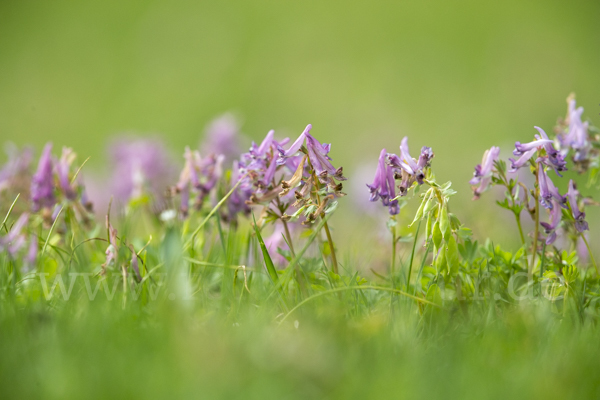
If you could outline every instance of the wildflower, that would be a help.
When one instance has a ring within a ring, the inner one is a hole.
[[[7,148],[8,161],[5,164],[0,170],[0,193],[10,188],[15,189],[17,193],[22,193],[27,190],[30,185],[30,173],[29,171],[32,159],[32,150],[29,148],[25,148],[20,151],[13,145]],[[24,184],[27,188],[21,188]]]
[[[104,265],[102,264],[103,271],[105,271],[107,266],[117,262],[118,254],[117,235],[117,231],[112,225],[109,220],[108,214],[106,217],[106,225],[109,235],[109,245],[105,252],[106,257]]]
[[[533,156],[536,152],[542,149],[547,149],[554,155],[552,144],[552,140],[548,139],[547,135],[539,127],[535,127],[543,136],[535,135],[535,140],[531,142],[523,144],[517,141],[515,144],[515,150],[513,150],[513,154],[520,157],[516,160],[509,158],[511,165],[509,172],[515,172],[526,164]],[[555,163],[560,163],[557,159]],[[563,163],[562,167],[564,167]]]
[[[180,194],[181,200],[181,204],[180,209],[184,216],[188,214],[190,198],[193,193],[194,196],[194,208],[200,209],[205,199],[216,185],[222,174],[223,155],[216,156],[212,154],[202,159],[198,151],[191,151],[187,146],[184,154],[185,164],[178,182],[174,188],[174,192]]]
[[[30,241],[27,255],[26,260],[28,265],[31,266],[35,265],[37,259],[39,242],[37,235],[33,234],[30,237]]]
[[[209,123],[206,129],[203,143],[201,149],[203,154],[211,154],[216,156],[221,155],[224,157],[224,162],[231,163],[240,153],[239,143],[240,141],[240,127],[238,122],[232,114],[227,113],[218,117]]]
[[[498,159],[500,151],[499,147],[494,146],[485,151],[483,156],[482,163],[477,165],[474,172],[473,177],[469,182],[473,186],[474,198],[478,199],[483,192],[486,191],[491,181],[494,163]],[[477,187],[474,185],[480,185]]]
[[[515,172],[526,164],[533,156],[537,151],[537,148],[533,148],[521,154],[521,156],[516,160],[512,159],[514,158],[508,158],[511,163],[511,167],[508,172]]]
[[[562,215],[561,206],[555,199],[551,199],[553,204],[551,208],[550,219],[550,223],[540,222],[547,236],[546,240],[546,244],[549,245],[553,244],[557,237],[556,230],[558,226],[561,221]]]
[[[576,151],[572,159],[577,163],[583,162],[587,159],[588,153],[591,149],[591,145],[589,141],[588,130],[589,126],[588,122],[582,122],[581,117],[584,111],[583,107],[576,107],[576,102],[573,95],[571,95],[568,100],[568,130],[558,137],[561,145],[567,148],[571,148]]]
[[[40,159],[36,173],[33,175],[31,185],[31,199],[33,203],[33,210],[38,211],[43,208],[52,208],[56,202],[54,191],[53,172],[53,162],[51,153],[53,144],[49,143],[45,146]]]
[[[546,208],[552,210],[553,208],[553,202],[550,200],[554,199],[561,206],[565,206],[566,202],[566,197],[561,195],[556,187],[551,180],[547,175],[542,164],[538,164],[540,193],[540,203]]]
[[[159,199],[163,197],[165,190],[168,186],[174,173],[174,167],[166,151],[164,143],[157,139],[126,139],[113,142],[110,148],[110,155],[113,168],[112,176],[110,180],[111,192],[118,199],[125,202],[141,198],[145,195],[149,195]]]
[[[578,203],[578,199],[580,195],[573,180],[570,180],[569,187],[567,192],[567,196],[571,210],[572,215],[575,220],[575,226],[578,232],[582,233],[584,231],[589,229],[588,223],[585,220],[585,212],[579,209]]]
[[[132,269],[134,273],[134,278],[138,283],[142,281],[142,278],[139,271],[138,255],[137,254],[134,248],[130,243],[129,248],[132,254],[130,264]]]
[[[22,213],[10,230],[4,237],[0,238],[0,251],[6,251],[11,258],[14,258],[16,255],[25,244],[25,237],[22,231],[28,221],[28,213]]]
[[[425,176],[424,169],[428,167],[434,154],[430,147],[422,147],[418,162],[410,156],[408,145],[408,137],[404,137],[401,142],[400,151],[400,157],[395,154],[388,153],[386,157],[388,165],[396,169],[396,178],[400,177],[402,180],[400,187],[400,194],[404,196],[414,180],[419,184],[423,184],[423,180]]]
[[[378,165],[372,185],[366,184],[371,194],[370,201],[376,201],[380,198],[383,205],[389,207],[389,213],[396,216],[399,212],[399,205],[396,199],[394,175],[392,168],[386,164],[386,159],[387,153],[385,148],[380,153]]]
[[[280,146],[278,146],[279,155],[277,163],[281,165],[285,163],[286,159],[295,155],[300,151],[305,140],[306,140],[306,149],[310,163],[321,183],[331,184],[330,178],[340,181],[347,180],[344,176],[342,167],[336,169],[331,163],[331,159],[328,155],[331,149],[331,144],[322,144],[309,133],[312,128],[312,124],[308,124],[303,132],[287,151]]]
[[[566,166],[566,162],[563,155],[557,150],[555,148],[552,141],[551,142],[544,130],[542,128],[535,126],[534,128],[540,133],[540,137],[536,135],[536,138],[541,138],[541,140],[547,140],[551,143],[545,143],[543,146],[546,152],[546,155],[538,158],[535,162],[540,162],[554,169],[554,170],[558,176],[562,177],[561,172],[567,170]]]
[[[72,200],[76,198],[77,194],[76,190],[71,184],[69,177],[69,172],[71,165],[74,160],[76,156],[72,149],[65,147],[63,147],[62,153],[61,157],[56,165],[56,171],[58,178],[59,186],[62,191],[67,199]]]

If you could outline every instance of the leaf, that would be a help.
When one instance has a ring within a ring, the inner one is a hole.
[[[263,239],[258,228],[254,215],[253,216],[254,224],[253,224],[256,235],[260,245],[264,260],[266,268],[273,282],[278,282],[278,275],[273,262],[270,256]]]
[[[446,252],[446,258],[449,270],[452,275],[458,273],[459,265],[459,256],[458,247],[453,235],[450,235],[449,239],[447,243]]]
[[[436,221],[435,226],[434,224],[433,230],[432,237],[436,251],[440,247],[442,240],[442,233],[439,226],[439,221]]]

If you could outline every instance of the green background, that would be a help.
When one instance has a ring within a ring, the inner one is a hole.
[[[407,134],[415,156],[422,145],[430,145],[435,150],[434,168],[440,181],[452,180],[461,200],[470,199],[468,180],[484,149],[499,144],[506,158],[514,140],[528,141],[534,135],[533,124],[551,130],[558,116],[565,115],[567,94],[574,91],[587,116],[598,125],[600,74],[600,2],[594,1],[391,1],[313,1],[291,2],[245,1],[50,1],[3,1],[0,5],[0,139],[21,144],[32,143],[39,147],[46,141],[72,146],[83,157],[92,156],[91,168],[105,169],[105,148],[108,138],[123,132],[163,134],[178,158],[185,144],[197,145],[207,122],[230,109],[243,119],[243,132],[257,141],[272,127],[282,135],[297,136],[308,122],[314,125],[314,133],[321,141],[333,143],[332,157],[351,175],[362,162],[374,162],[382,146],[395,152],[402,137]],[[477,203],[455,201],[455,207],[464,211],[461,218],[478,230],[490,221],[504,223],[504,212],[489,213],[493,196]],[[481,212],[488,212],[489,218],[477,218]]]

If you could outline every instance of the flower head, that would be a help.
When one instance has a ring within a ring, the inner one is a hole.
[[[555,199],[550,200],[553,204],[551,208],[550,217],[550,223],[542,222],[540,224],[544,229],[547,236],[546,240],[546,244],[549,245],[553,244],[557,237],[556,229],[561,221],[562,217],[561,206]]]
[[[392,167],[386,164],[386,159],[387,153],[385,148],[380,153],[378,165],[372,185],[366,184],[371,194],[370,201],[376,201],[380,198],[383,205],[389,207],[389,212],[391,215],[395,215],[399,213],[399,207],[398,200],[394,199],[396,197],[395,188],[394,173]]]
[[[482,193],[486,191],[491,181],[494,163],[498,159],[500,151],[499,147],[494,146],[485,151],[483,156],[482,163],[477,165],[474,172],[473,177],[469,182],[473,187],[475,199],[479,198]],[[474,186],[479,185],[478,188]]]
[[[26,239],[24,234],[22,231],[28,221],[28,213],[23,213],[14,224],[8,233],[4,237],[0,238],[0,251],[6,251],[11,258],[14,258],[19,251],[25,244]]]
[[[561,195],[556,187],[546,173],[542,164],[538,164],[540,192],[540,203],[546,208],[552,210],[554,206],[553,200],[562,207],[566,207],[566,197]]]
[[[20,151],[13,145],[7,146],[8,161],[0,169],[0,193],[9,189],[13,189],[18,192],[22,193],[29,190],[30,182],[30,168],[33,156],[31,148],[25,148]],[[26,186],[26,188],[22,188],[22,186]]]
[[[33,175],[31,185],[31,198],[33,205],[33,210],[38,211],[43,208],[51,209],[55,205],[56,201],[54,190],[53,169],[54,163],[52,157],[52,144],[48,143],[44,148],[38,164],[37,172]]]
[[[589,126],[588,122],[582,122],[583,107],[576,107],[576,102],[574,97],[572,94],[568,100],[568,114],[567,118],[568,122],[568,127],[567,131],[558,136],[559,141],[564,148],[569,149],[573,149],[575,152],[573,159],[576,163],[584,162],[587,158],[588,154],[591,149],[591,145],[589,138],[588,130]]]
[[[400,156],[389,152],[386,156],[386,163],[395,170],[395,179],[401,179],[401,184],[399,185],[400,195],[404,197],[407,193],[408,189],[415,181],[419,184],[423,184],[425,176],[425,169],[429,166],[434,154],[431,148],[426,146],[422,147],[418,161],[412,158],[409,152],[408,143],[408,137],[404,137],[401,142],[400,149]]]
[[[575,226],[577,231],[581,233],[586,230],[590,230],[588,224],[585,220],[585,212],[581,210],[578,205],[578,199],[580,195],[573,180],[570,180],[567,195],[572,215],[575,220]]]
[[[224,155],[224,162],[229,163],[239,156],[240,152],[240,126],[233,114],[227,113],[218,117],[209,123],[205,131],[204,139],[201,148],[203,154]]]
[[[66,198],[70,200],[74,200],[77,196],[77,192],[74,186],[71,184],[69,176],[70,169],[73,162],[76,157],[75,153],[73,152],[71,148],[63,147],[62,153],[61,157],[56,165],[56,173],[58,178],[59,186],[61,190],[64,194]]]
[[[111,192],[118,199],[125,202],[147,195],[161,199],[175,172],[174,166],[166,150],[166,146],[159,139],[122,139],[112,143],[110,147],[110,156],[113,167],[113,172],[110,180]]]
[[[178,182],[174,188],[175,192],[180,194],[181,200],[180,210],[185,217],[187,215],[190,205],[191,196],[194,195],[194,208],[199,209],[203,204],[205,199],[215,187],[222,174],[223,155],[216,156],[212,154],[202,159],[198,151],[193,151],[186,147],[184,155],[185,163]]]
[[[567,170],[566,166],[566,162],[563,155],[554,147],[553,142],[549,140],[548,136],[542,128],[536,126],[534,127],[541,135],[535,137],[544,141],[548,140],[551,143],[545,143],[543,146],[546,152],[546,155],[539,157],[536,161],[544,164],[554,169],[557,175],[562,177],[561,172]]]

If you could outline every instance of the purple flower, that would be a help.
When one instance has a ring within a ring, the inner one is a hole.
[[[588,136],[588,130],[589,126],[588,122],[582,122],[581,117],[584,111],[583,107],[576,107],[576,102],[574,98],[570,98],[568,102],[568,131],[559,136],[559,140],[564,147],[575,149],[575,154],[573,158],[575,162],[580,162],[585,160],[591,148]]]
[[[386,164],[386,158],[387,154],[386,149],[383,149],[380,154],[374,180],[371,185],[367,184],[368,187],[371,194],[370,201],[376,201],[380,198],[383,205],[389,207],[389,213],[396,216],[399,212],[399,206],[398,201],[394,199],[396,197],[395,190],[395,184],[393,168]]]
[[[511,165],[509,172],[515,172],[526,164],[537,151],[543,148],[548,150],[554,155],[553,151],[552,142],[541,128],[535,127],[543,136],[535,135],[536,140],[523,144],[517,141],[515,144],[515,149],[512,154],[520,157],[516,160],[509,158]]]
[[[552,141],[549,143],[545,143],[543,146],[546,152],[546,155],[538,158],[536,161],[544,164],[554,169],[554,170],[558,176],[562,177],[561,172],[567,170],[566,166],[566,162],[563,155],[553,146]],[[542,128],[536,126],[533,128],[537,129],[541,136],[536,136],[536,138],[541,138],[541,140],[549,140],[548,136]]]
[[[38,251],[38,246],[39,244],[37,235],[33,234],[30,237],[30,241],[27,255],[26,260],[30,267],[31,266],[35,265],[37,259]]]
[[[71,183],[69,177],[69,173],[71,165],[74,160],[76,156],[72,149],[63,146],[62,154],[60,159],[56,165],[56,171],[60,188],[68,199],[72,201],[77,197],[77,193],[75,189]]]
[[[0,193],[6,189],[13,188],[21,192],[18,188],[24,184],[30,187],[30,167],[33,155],[31,148],[25,148],[20,151],[13,145],[7,148],[8,161],[5,164],[0,170]]]
[[[305,139],[306,141],[306,147],[310,163],[319,179],[323,183],[329,183],[331,178],[340,181],[347,180],[344,176],[342,167],[336,169],[331,163],[331,159],[328,155],[331,149],[331,144],[322,144],[309,133],[312,128],[310,123],[298,138],[290,147],[287,151],[278,145],[279,156],[276,162],[280,165],[284,164],[287,158],[292,157],[299,152]]]
[[[387,163],[394,168],[405,172],[405,174],[399,173],[402,177],[402,183],[400,187],[401,191],[401,195],[405,195],[407,190],[410,185],[412,180],[416,180],[419,184],[423,184],[423,180],[425,176],[424,169],[429,166],[430,162],[434,155],[431,148],[425,146],[421,148],[421,153],[417,162],[412,158],[409,152],[408,143],[408,137],[404,137],[401,142],[400,149],[400,156],[390,153],[387,154]]]
[[[33,210],[38,211],[43,208],[51,208],[55,205],[56,201],[54,193],[53,168],[52,151],[52,143],[47,143],[40,158],[36,173],[32,176],[31,191],[31,198],[33,205]]]
[[[483,156],[482,163],[477,165],[472,179],[469,182],[472,186],[479,185],[478,187],[473,187],[475,199],[479,198],[482,193],[487,190],[492,178],[494,163],[498,159],[500,151],[499,147],[494,146],[485,151]]]
[[[109,220],[108,215],[106,217],[106,226],[108,230],[109,234],[109,245],[105,252],[106,257],[105,262],[102,266],[104,271],[106,267],[112,264],[117,262],[118,254],[117,235],[117,231],[112,225]]]
[[[198,151],[191,151],[187,146],[184,153],[185,163],[178,182],[175,187],[175,192],[179,193],[181,198],[181,204],[180,209],[184,216],[188,213],[191,193],[195,198],[194,206],[197,210],[201,207],[205,199],[213,189],[222,175],[222,165],[224,157],[223,155],[216,156],[212,154],[202,159]]]
[[[204,154],[223,155],[226,163],[232,162],[240,153],[240,129],[239,124],[235,117],[230,113],[226,113],[210,122],[205,131],[205,137],[201,149]]]
[[[111,193],[118,199],[124,202],[139,198],[145,195],[150,195],[156,198],[162,198],[175,172],[175,168],[166,150],[166,146],[159,139],[126,139],[113,142],[110,149],[111,162],[113,166],[113,173],[110,180],[111,186]]]
[[[11,258],[14,258],[19,251],[25,244],[25,235],[21,232],[27,223],[28,221],[28,213],[23,213],[14,224],[8,233],[4,237],[0,238],[0,251],[6,251]]]
[[[570,180],[567,195],[573,218],[575,219],[575,226],[578,232],[582,233],[584,231],[589,229],[588,223],[585,220],[585,212],[579,209],[578,203],[578,199],[580,195],[573,180]]]
[[[556,200],[558,204],[564,207],[566,204],[566,197],[561,195],[556,187],[551,180],[547,175],[542,164],[538,164],[539,175],[540,197],[540,203],[546,208],[552,210],[553,208],[553,204],[552,199]]]
[[[541,225],[547,235],[546,244],[549,245],[553,244],[557,237],[556,230],[558,226],[561,221],[562,215],[561,206],[556,200],[552,199],[552,203],[554,203],[551,208],[550,219],[550,223],[542,222]]]
[[[511,167],[508,172],[515,172],[526,164],[533,156],[537,151],[537,148],[532,148],[534,149],[529,150],[524,153],[516,160],[512,159],[514,158],[508,158],[511,163]]]

